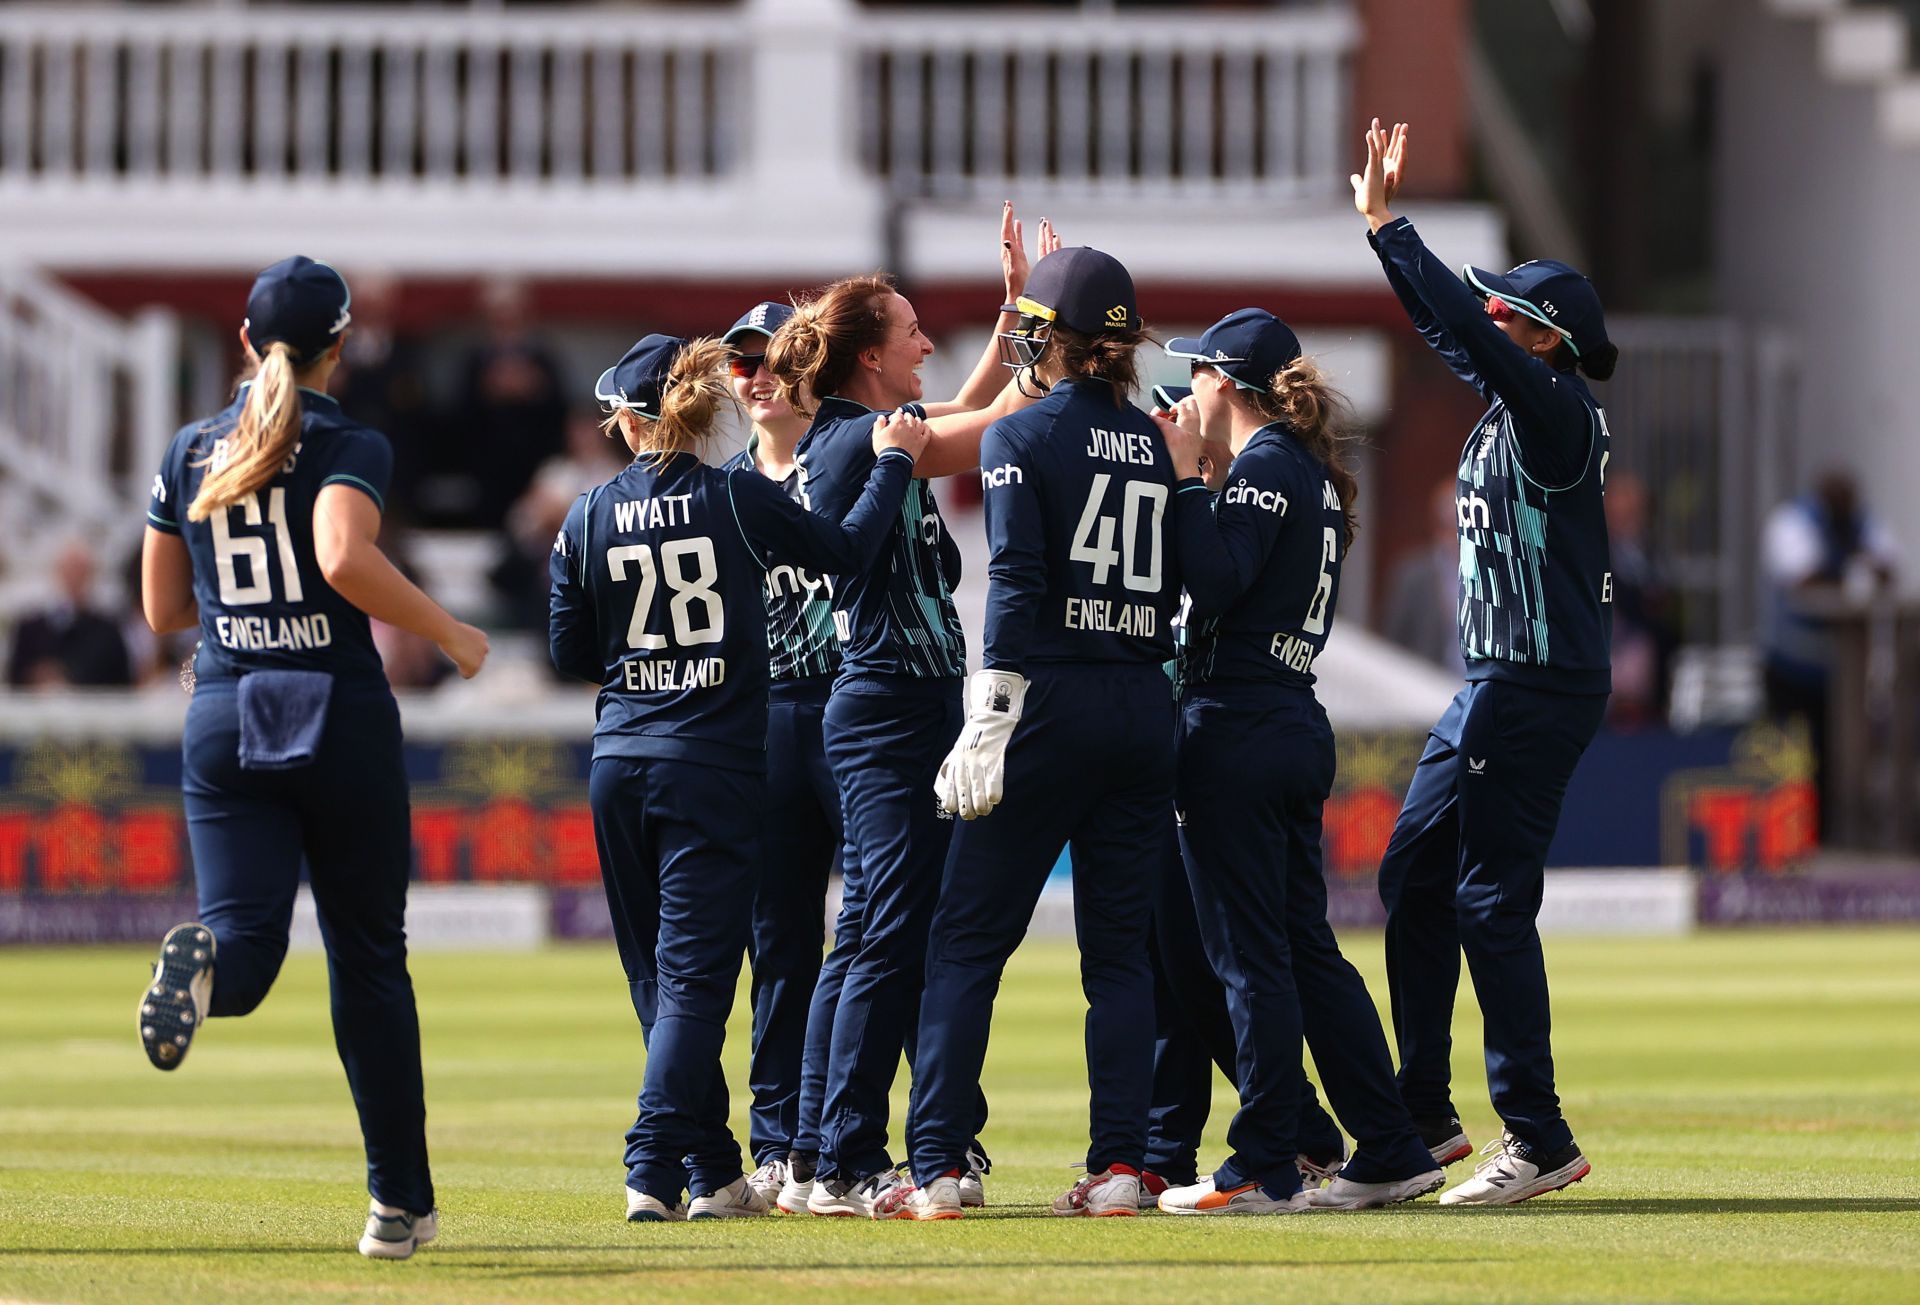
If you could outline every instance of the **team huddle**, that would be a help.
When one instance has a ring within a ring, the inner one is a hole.
[[[1575,1183],[1590,1170],[1558,1108],[1537,916],[1545,857],[1571,770],[1596,730],[1610,685],[1605,417],[1578,373],[1605,380],[1615,357],[1592,285],[1561,263],[1453,276],[1391,207],[1404,167],[1408,132],[1374,123],[1353,191],[1388,281],[1420,334],[1490,404],[1460,453],[1462,643],[1469,681],[1433,729],[1380,872],[1398,1072],[1370,996],[1328,926],[1320,824],[1335,772],[1334,734],[1313,690],[1357,522],[1339,395],[1285,321],[1252,307],[1157,347],[1188,364],[1191,383],[1134,406],[1147,330],[1124,264],[1041,226],[1032,267],[1010,203],[1000,221],[1005,300],[988,349],[951,401],[927,401],[919,369],[934,347],[890,279],[864,275],[749,311],[712,338],[644,337],[599,377],[594,394],[634,460],[570,509],[550,554],[550,653],[558,670],[599,687],[588,794],[614,935],[648,1056],[624,1156],[627,1219],[645,1221],[799,1215],[948,1220],[987,1202],[989,1111],[981,1083],[997,989],[1054,865],[1069,852],[1083,991],[1090,1134],[1084,1176],[1051,1204],[1057,1216],[1244,1215],[1387,1207],[1443,1188],[1446,1166],[1473,1154],[1451,1099],[1449,1029],[1463,951],[1485,1016],[1488,1081],[1506,1132],[1441,1204],[1508,1204]],[[169,932],[138,1017],[149,1059],[174,1069],[205,1018],[251,1011],[276,976],[303,859],[329,953],[336,1038],[362,1122],[372,1202],[361,1252],[403,1259],[438,1232],[403,926],[410,834],[397,716],[370,638],[370,616],[433,639],[471,677],[488,646],[391,567],[376,545],[392,453],[324,394],[350,318],[346,282],[328,265],[293,257],[260,274],[240,334],[253,371],[228,410],[179,432],[155,481],[142,574],[149,623],[203,634],[182,749],[201,918]],[[929,482],[980,474],[988,549],[984,646],[972,675],[954,599],[962,564]],[[732,1133],[720,1053],[744,955],[750,958],[753,1009],[748,1152]],[[1215,1066],[1239,1091],[1224,1158],[1204,1172],[1198,1156]],[[752,424],[748,448],[722,466],[708,461],[734,407]],[[888,1097],[903,1053],[912,1075],[908,1116],[892,1131]],[[842,901],[822,960],[824,905],[836,869]],[[1309,1046],[1332,1116],[1302,1067]]]

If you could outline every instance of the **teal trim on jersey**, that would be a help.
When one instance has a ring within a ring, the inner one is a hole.
[[[321,482],[322,486],[338,482],[350,484],[361,489],[374,500],[377,506],[384,512],[384,500],[378,491],[368,481],[348,473],[338,472],[327,477]]]
[[[181,531],[178,522],[160,517],[150,511],[147,514],[147,518],[150,523],[164,531],[177,534]]]
[[[1581,352],[1574,343],[1572,333],[1554,322],[1542,309],[1530,302],[1508,293],[1488,287],[1476,276],[1476,270],[1470,264],[1462,268],[1462,275],[1482,297],[1497,297],[1541,325],[1555,331],[1577,358]]]
[[[767,559],[761,555],[746,531],[744,525],[739,516],[733,490],[733,475],[738,473],[737,468],[734,473],[730,473],[727,478],[727,488],[729,505],[738,530],[749,551],[764,572],[768,570]]]
[[[588,543],[587,537],[590,530],[591,508],[595,496],[603,486],[597,486],[587,492],[582,514],[582,529],[580,571],[580,585],[585,588],[588,581],[587,569]]]

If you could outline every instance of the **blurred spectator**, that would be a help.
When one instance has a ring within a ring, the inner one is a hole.
[[[425,362],[421,340],[398,332],[392,321],[399,286],[390,275],[360,272],[353,279],[352,321],[332,390],[349,416],[388,435],[395,455],[392,489],[388,496],[389,512],[416,512],[421,482],[436,467],[437,435],[424,381]]]
[[[1800,715],[1807,720],[1813,745],[1822,829],[1828,828],[1831,811],[1827,762],[1828,706],[1833,642],[1825,609],[1842,600],[1864,601],[1893,583],[1897,558],[1895,540],[1865,508],[1853,473],[1831,468],[1821,474],[1811,494],[1781,504],[1769,515],[1763,539],[1764,565],[1769,587],[1763,654],[1763,673],[1769,712],[1778,718]]]
[[[447,678],[455,667],[431,640],[374,619],[371,623],[372,635],[390,686],[396,690],[433,688]],[[417,580],[418,576],[409,556],[404,529],[383,522],[378,543],[395,567],[410,580]]]
[[[1629,473],[1619,473],[1605,487],[1604,504],[1611,548],[1613,617],[1612,654],[1613,690],[1608,709],[1610,723],[1628,727],[1656,723],[1665,720],[1674,656],[1680,642],[1674,592],[1662,566],[1650,555],[1647,540],[1647,492],[1643,481]]]
[[[458,524],[495,529],[529,484],[537,468],[564,448],[567,401],[561,370],[551,350],[528,331],[529,299],[524,284],[503,278],[490,283],[484,292],[487,338],[469,354],[459,372],[459,388],[451,423],[445,434],[451,459],[436,480],[453,482],[436,488],[455,490],[440,499]]]
[[[1431,501],[1432,532],[1428,546],[1398,562],[1391,572],[1383,633],[1389,640],[1457,675],[1464,673],[1459,624],[1460,582],[1460,547],[1455,478],[1449,477],[1435,487]]]
[[[124,687],[134,682],[127,646],[116,621],[92,605],[96,562],[89,543],[76,537],[64,544],[53,562],[53,576],[61,596],[50,608],[25,614],[16,626],[7,674],[10,686],[44,688],[67,686]]]
[[[502,599],[508,624],[544,630],[547,622],[548,590],[548,555],[567,511],[581,493],[607,481],[625,465],[630,455],[624,445],[603,433],[598,416],[590,409],[575,410],[567,421],[565,451],[541,465],[531,484],[508,512],[502,559],[488,577]]]

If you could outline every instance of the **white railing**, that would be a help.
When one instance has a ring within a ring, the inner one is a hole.
[[[156,309],[126,324],[45,277],[22,267],[0,263],[0,519],[9,522],[7,587],[31,576],[28,553],[59,544],[58,532],[38,528],[53,521],[65,529],[121,530],[142,518],[146,491],[175,423],[178,340],[174,317]]]
[[[1348,61],[1359,38],[1359,22],[1345,6],[1326,6],[1266,13],[1106,14],[1063,25],[1057,14],[997,11],[990,15],[877,13],[858,25],[862,159],[901,195],[1002,194],[1008,185],[1121,195],[1319,197],[1340,186],[1349,124]]]
[[[758,190],[775,151],[796,149],[827,163],[828,174],[878,177],[893,195],[947,195],[1006,186],[1176,195],[1314,196],[1338,187],[1347,122],[1347,61],[1359,37],[1357,18],[1340,3],[1274,11],[1173,14],[864,9],[846,0],[753,0],[717,11],[653,5],[503,9],[0,6],[0,187],[54,188],[92,181],[189,188],[212,180],[400,187],[445,181],[502,194],[559,184],[618,187],[739,177]],[[790,127],[821,99],[837,104],[825,141],[792,138]],[[767,138],[756,155],[742,147],[747,112]]]
[[[553,181],[623,185],[646,179],[710,177],[733,165],[738,29],[715,16],[639,5],[624,10],[456,11],[363,8],[237,9],[186,5],[152,9],[34,6],[0,10],[0,182],[56,184],[77,179],[115,179],[193,185],[209,179],[409,183],[450,180],[511,185]]]

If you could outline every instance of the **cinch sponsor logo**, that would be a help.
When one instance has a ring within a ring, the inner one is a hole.
[[[1488,501],[1476,493],[1456,497],[1457,522],[1460,529],[1478,528],[1483,529],[1490,528],[1490,505]]]
[[[983,489],[1001,488],[1013,483],[1024,483],[1023,469],[1010,463],[982,472],[982,483]]]
[[[1225,501],[1230,504],[1249,503],[1261,509],[1278,513],[1284,516],[1289,506],[1289,502],[1285,495],[1278,491],[1260,490],[1243,479],[1228,487],[1224,492]]]
[[[827,586],[826,578],[812,574],[803,568],[781,563],[766,573],[766,592],[769,598],[777,598],[790,594],[798,595],[803,592],[810,597],[818,597]]]

